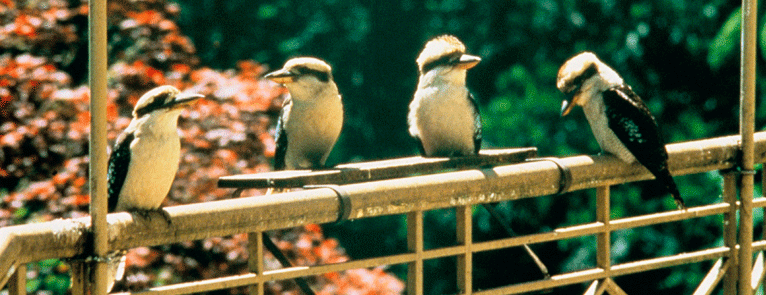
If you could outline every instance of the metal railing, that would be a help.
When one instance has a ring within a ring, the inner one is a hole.
[[[741,250],[742,230],[753,230],[741,225],[737,233],[737,213],[744,210],[743,205],[736,202],[736,179],[741,139],[738,135],[668,145],[670,170],[676,175],[724,170],[724,202],[674,211],[609,220],[609,185],[649,179],[650,175],[643,167],[625,164],[610,156],[580,156],[561,158],[555,162],[537,161],[343,185],[339,186],[348,201],[345,205],[334,189],[319,188],[266,196],[233,199],[163,208],[171,220],[170,226],[161,218],[147,218],[123,212],[107,215],[108,251],[181,242],[246,232],[250,234],[252,256],[251,273],[240,275],[152,288],[141,294],[187,294],[234,287],[252,285],[255,294],[262,294],[264,282],[321,274],[343,270],[398,264],[408,264],[408,294],[423,294],[423,260],[457,256],[460,294],[507,294],[527,292],[592,281],[598,282],[590,289],[618,294],[619,287],[612,281],[612,277],[702,261],[720,259],[699,289],[706,295],[723,279],[725,289],[735,287],[743,272],[737,272],[739,256],[752,255]],[[396,214],[407,214],[408,251],[404,253],[327,265],[300,267],[266,271],[258,258],[263,251],[259,236],[264,231],[301,226],[306,224],[335,222],[343,213],[346,205],[348,218],[357,219]],[[561,165],[572,173],[566,191],[597,188],[597,219],[590,223],[560,228],[547,232],[474,243],[471,238],[471,207],[476,204],[524,199],[554,194],[559,191],[562,174]],[[512,285],[489,290],[474,291],[471,284],[472,256],[479,252],[594,235],[597,239],[598,258],[596,267],[568,273],[554,274],[551,278]],[[614,231],[701,217],[712,215],[724,215],[724,246],[669,256],[611,265],[609,257],[610,234]],[[25,263],[52,258],[84,257],[91,253],[82,253],[91,227],[89,217],[0,228],[0,273],[12,274],[14,269]],[[433,249],[423,249],[423,212],[440,208],[458,208],[457,245]],[[755,133],[753,142],[754,162],[766,161],[766,132]],[[16,286],[24,286],[24,276],[17,273],[9,285],[13,294],[24,294]],[[754,278],[747,274],[747,289],[752,291],[751,280],[759,282],[764,272],[756,270]],[[761,240],[751,244],[752,251],[766,250],[766,241]],[[766,207],[766,198],[757,198],[750,203],[752,207]]]
[[[701,261],[718,259],[694,294],[710,294],[721,280],[725,294],[750,294],[764,280],[764,253],[759,253],[753,268],[752,253],[766,250],[766,240],[753,241],[753,207],[766,207],[766,197],[753,198],[754,164],[763,162],[766,149],[766,133],[754,133],[756,30],[757,0],[742,0],[740,135],[669,145],[671,171],[676,175],[725,170],[723,184],[724,199],[722,203],[634,217],[610,220],[609,186],[651,178],[642,167],[628,166],[610,157],[592,157],[582,156],[559,159],[556,163],[543,161],[342,185],[348,205],[331,189],[314,189],[264,197],[227,200],[165,208],[172,222],[169,227],[162,218],[136,219],[128,213],[106,214],[105,174],[106,146],[104,106],[106,85],[106,0],[91,0],[89,4],[91,119],[91,217],[0,228],[0,287],[7,286],[10,294],[25,294],[26,276],[25,263],[51,258],[100,257],[112,250],[166,244],[245,232],[250,233],[250,257],[262,257],[263,247],[260,237],[263,231],[334,221],[347,210],[351,219],[407,213],[407,253],[335,264],[266,271],[258,259],[251,261],[251,273],[241,275],[153,288],[141,293],[160,294],[185,294],[252,284],[252,294],[263,294],[264,282],[319,274],[341,270],[395,264],[408,264],[408,294],[423,294],[423,260],[457,256],[458,288],[462,294],[507,294],[534,291],[572,284],[593,281],[585,294],[625,294],[611,277]],[[556,194],[562,183],[561,164],[571,172],[571,181],[565,191],[597,188],[597,217],[593,223],[555,229],[548,232],[483,242],[472,242],[471,205]],[[597,264],[595,268],[554,275],[547,279],[473,292],[471,271],[474,253],[590,235],[597,236]],[[719,214],[724,216],[724,246],[670,256],[610,265],[610,235],[612,231]],[[424,250],[423,245],[423,212],[430,209],[457,207],[457,246]],[[83,260],[73,267],[74,293],[105,294],[104,260],[95,258]]]

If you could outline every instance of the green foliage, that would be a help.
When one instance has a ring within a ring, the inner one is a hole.
[[[715,37],[710,43],[708,54],[708,63],[713,70],[718,70],[726,63],[731,61],[736,56],[738,56],[741,30],[741,9],[738,9],[731,13],[731,14]]]
[[[289,57],[310,54],[328,60],[343,95],[347,117],[342,137],[329,162],[334,163],[414,154],[415,149],[407,134],[405,115],[418,78],[414,60],[426,40],[439,34],[453,34],[464,40],[470,53],[480,55],[484,60],[468,73],[468,84],[480,103],[484,124],[485,148],[535,146],[541,156],[566,156],[597,153],[599,149],[580,110],[562,118],[559,114],[563,95],[554,87],[558,66],[569,57],[584,50],[593,51],[622,75],[647,103],[655,115],[669,143],[736,133],[739,33],[741,18],[737,3],[720,0],[687,1],[667,0],[619,1],[523,0],[336,1],[240,0],[218,1],[180,0],[180,29],[194,40],[193,48],[185,47],[175,58],[210,67],[229,70],[242,60],[255,60],[276,69]],[[614,232],[612,254],[615,263],[679,253],[720,244],[720,218],[703,218],[695,220]],[[519,234],[545,232],[555,227],[593,222],[596,201],[592,190],[497,204]],[[326,232],[338,238],[354,259],[406,252],[406,228],[403,216],[387,216],[372,220],[363,220],[327,226]],[[477,255],[475,288],[484,289],[540,278],[531,262],[517,249]],[[702,263],[617,279],[627,293],[690,293],[710,266]],[[646,182],[612,187],[612,219],[673,209],[672,200]],[[593,236],[533,246],[555,274],[594,266],[595,259]],[[721,176],[717,171],[675,178],[689,205],[719,203]],[[38,274],[28,280],[28,291],[49,290],[55,294],[63,294],[68,283],[61,261],[51,260],[30,265],[30,272]],[[147,55],[151,65],[166,70],[170,63],[158,48],[136,46],[121,34],[118,23],[110,27],[110,47],[128,61]],[[425,213],[428,248],[454,244],[454,210],[446,209]],[[453,260],[428,261],[425,273],[438,274],[425,281],[432,293],[455,292]],[[475,209],[475,240],[497,239],[506,236],[483,210]],[[766,22],[761,22],[759,36],[761,63],[766,57]],[[758,104],[757,128],[766,120],[766,104]],[[85,59],[79,53],[77,62],[65,62],[84,74]],[[26,209],[14,211],[14,219],[29,219],[30,212]],[[556,289],[561,294],[582,293],[581,287]],[[759,89],[766,87],[766,79],[757,79]]]
[[[26,290],[28,293],[47,292],[54,295],[63,294],[67,294],[69,288],[71,284],[71,276],[68,265],[60,260],[56,259],[50,259],[27,265],[28,269],[28,274],[34,274],[27,278]]]
[[[737,133],[739,20],[738,4],[720,0],[690,1],[662,0],[630,1],[571,1],[567,0],[511,1],[436,0],[422,1],[300,1],[273,0],[254,3],[246,0],[220,2],[183,0],[182,28],[194,39],[204,64],[225,67],[241,59],[254,59],[276,68],[291,55],[314,55],[328,60],[333,65],[335,78],[343,94],[347,118],[342,137],[331,156],[332,163],[415,154],[415,148],[407,134],[405,114],[417,80],[414,59],[428,38],[450,32],[465,41],[469,52],[482,56],[482,62],[468,73],[468,86],[480,103],[484,127],[484,148],[535,146],[541,156],[563,156],[597,154],[600,150],[581,111],[576,110],[566,117],[559,116],[563,95],[554,87],[558,68],[564,60],[583,50],[593,51],[622,75],[653,111],[667,142],[678,142]],[[699,220],[614,232],[612,254],[615,262],[662,256],[719,244],[720,219],[704,218]],[[518,233],[544,232],[554,227],[593,222],[595,203],[593,190],[498,204]],[[399,252],[406,241],[403,216],[368,222],[359,221],[331,227],[327,232],[338,238],[355,259]],[[618,282],[629,293],[691,293],[708,266],[703,263],[632,276]],[[489,263],[483,265],[477,255],[475,288],[488,288],[538,278],[534,266],[520,252],[486,253]],[[647,182],[612,187],[612,219],[674,209],[673,200]],[[588,237],[535,246],[554,273],[594,266],[594,238]],[[675,178],[689,205],[719,203],[721,178],[717,171]],[[425,214],[428,247],[444,245],[454,242],[454,211],[439,210]],[[474,210],[476,240],[503,237],[502,231],[483,210]],[[434,285],[431,292],[450,291],[444,278],[454,278],[442,260],[426,263],[426,272],[444,275],[425,282]],[[517,266],[510,275],[506,265],[496,263],[510,255]],[[761,56],[766,59],[766,29],[760,29]],[[766,120],[766,106],[758,104],[758,127]],[[369,237],[368,232],[396,233],[395,238]],[[579,288],[562,288],[561,295],[582,292]],[[758,88],[766,87],[766,79],[758,79]]]

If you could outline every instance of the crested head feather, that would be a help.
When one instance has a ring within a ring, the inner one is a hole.
[[[163,85],[152,89],[142,95],[136,104],[132,113],[134,117],[138,117],[153,110],[158,109],[174,99],[181,91],[171,85]]]
[[[416,61],[418,65],[418,68],[422,73],[424,65],[446,56],[458,53],[461,55],[466,53],[466,47],[457,37],[450,35],[442,35],[428,41],[418,57]]]
[[[564,63],[559,70],[557,76],[557,88],[563,92],[567,93],[576,87],[578,87],[588,79],[597,75],[609,86],[618,85],[623,83],[622,78],[610,67],[601,61],[594,53],[586,51],[579,54],[571,58]]]
[[[329,74],[333,71],[330,65],[324,61],[317,58],[311,57],[297,57],[291,59],[286,62],[283,68],[290,70],[302,67],[311,70]]]

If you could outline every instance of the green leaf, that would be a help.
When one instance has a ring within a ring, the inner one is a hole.
[[[741,22],[741,9],[738,9],[731,14],[710,44],[707,60],[710,67],[714,70],[718,70],[737,53],[740,38]]]
[[[54,294],[66,294],[70,286],[70,280],[68,276],[58,275],[49,275],[45,277],[43,284],[45,289],[50,291]]]
[[[279,12],[279,8],[277,6],[269,4],[262,4],[258,9],[258,18],[262,20],[269,19],[271,19],[277,17]]]
[[[760,29],[759,36],[759,47],[761,52],[762,58],[766,59],[766,22],[763,22],[763,23]]]

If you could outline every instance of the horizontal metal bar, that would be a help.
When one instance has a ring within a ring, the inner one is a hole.
[[[474,292],[475,295],[491,295],[502,294],[525,293],[550,289],[563,286],[630,274],[663,268],[715,259],[726,256],[729,250],[727,247],[719,247],[710,249],[680,254],[668,257],[664,257],[644,260],[623,264],[613,265],[611,270],[607,271],[600,269],[590,269],[557,275],[552,276],[550,280],[542,280],[518,284],[492,289]]]
[[[340,203],[334,190],[321,188],[274,195],[216,201],[162,208],[172,221],[169,225],[162,216],[135,216],[124,212],[109,214],[107,218],[110,250],[166,244],[243,233],[288,228],[313,223],[327,223],[337,220]],[[342,186],[351,201],[351,219],[406,213],[414,211],[520,199],[552,194],[558,191],[560,173],[557,164],[544,161],[499,166],[346,185]],[[68,258],[80,255],[90,226],[89,218],[80,218],[0,228],[0,266],[0,274],[6,274],[14,265],[51,258]],[[671,170],[677,174],[696,173],[720,169],[732,168],[737,156],[739,135],[668,145]],[[625,164],[610,156],[577,156],[559,159],[558,163],[565,166],[572,172],[572,182],[568,190],[577,190],[651,178],[650,174],[643,167]],[[703,211],[670,211],[667,220],[678,220],[698,214],[718,212],[717,205],[703,206]],[[766,151],[766,131],[755,134],[756,161],[762,162]],[[649,217],[625,221],[634,225],[652,224]],[[615,220],[611,225],[613,230],[619,228],[620,222]],[[3,286],[9,277],[2,276]]]
[[[250,285],[263,282],[290,279],[352,269],[367,268],[383,265],[402,264],[416,260],[415,253],[408,253],[378,258],[366,259],[329,265],[306,267],[294,267],[264,272],[264,276],[257,276],[253,274],[245,274],[151,288],[144,291],[129,293],[113,293],[122,295],[129,294],[149,294],[154,295],[187,294],[234,287]],[[615,265],[608,271],[596,268],[555,275],[549,279],[527,282],[478,292],[474,294],[505,294],[517,292],[529,292],[547,289],[594,280],[607,278],[690,263],[705,261],[725,257],[729,252],[727,246],[703,250]],[[465,251],[464,245],[451,248],[459,248]]]
[[[584,224],[560,228],[558,228],[550,232],[540,233],[501,239],[483,242],[474,242],[473,248],[474,252],[487,251],[519,246],[526,244],[533,244],[560,240],[583,236],[594,235],[600,233],[664,223],[719,214],[722,214],[729,210],[729,205],[724,203],[716,204],[690,208],[685,211],[672,211],[619,219],[611,220],[609,225],[598,222]]]
[[[291,188],[314,184],[343,184],[356,183],[376,180],[398,178],[420,174],[426,174],[446,171],[452,169],[481,167],[522,162],[537,155],[537,148],[533,147],[522,148],[482,150],[478,156],[455,157],[443,157],[425,158],[421,156],[339,165],[331,169],[319,170],[293,170],[226,176],[218,178],[218,186],[224,188]]]

